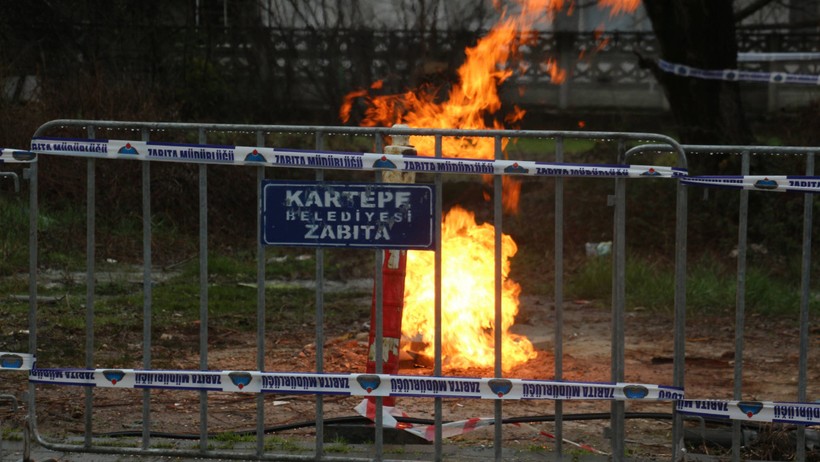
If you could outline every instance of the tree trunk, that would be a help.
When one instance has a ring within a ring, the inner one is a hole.
[[[661,58],[668,62],[709,70],[737,69],[737,48],[732,0],[644,0],[644,5],[660,44]],[[655,62],[644,62],[651,67],[657,79],[663,87],[678,128],[680,141],[690,144],[749,144],[753,139],[742,108],[738,82],[704,79],[680,76],[660,70]]]

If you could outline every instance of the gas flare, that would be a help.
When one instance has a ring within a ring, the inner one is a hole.
[[[640,0],[598,0],[598,6],[602,8],[610,8],[610,16],[616,16],[625,13],[634,12],[640,4]]]
[[[476,45],[465,50],[466,58],[444,100],[439,97],[439,89],[426,86],[400,94],[372,95],[366,89],[352,92],[346,96],[339,113],[343,121],[348,121],[354,100],[362,97],[366,104],[362,126],[389,126],[400,123],[416,128],[503,129],[505,124],[495,116],[502,108],[498,87],[522,67],[512,63],[520,46],[534,39],[533,26],[540,21],[551,21],[556,13],[564,9],[574,15],[577,7],[575,0],[515,0],[509,9],[502,6],[500,0],[493,3],[500,12],[500,20]],[[488,224],[477,225],[473,214],[455,207],[445,216],[442,233],[443,356],[450,367],[489,366],[494,365],[494,277],[494,228]],[[433,254],[428,252],[408,252],[404,305],[403,335],[409,338],[420,336],[429,344],[427,354],[432,356],[434,324]],[[517,249],[511,237],[504,234],[502,254],[502,339],[503,366],[506,370],[538,355],[527,339],[508,332],[518,311],[519,285],[509,278],[510,260]],[[491,159],[496,157],[496,146],[492,138],[448,137],[442,139],[443,156]],[[509,177],[503,177],[503,204],[506,211],[516,212],[521,183]],[[609,8],[612,15],[635,10],[641,0],[598,0],[598,7]],[[553,58],[539,65],[556,85],[568,77]],[[422,156],[434,156],[434,139],[430,137],[411,137],[410,142]],[[503,119],[508,126],[522,120],[525,110],[514,106]],[[510,140],[501,139],[502,153]],[[383,82],[376,82],[370,90],[380,88]]]
[[[490,367],[494,366],[495,288],[495,228],[488,223],[477,225],[474,214],[457,206],[447,213],[443,220],[442,231],[443,250],[442,255],[442,363],[454,368],[479,367]],[[434,321],[434,254],[430,252],[409,252],[408,256],[402,328],[403,336],[410,338],[422,338],[427,347],[420,353],[433,357]],[[524,337],[509,332],[518,312],[520,285],[508,277],[512,258],[518,249],[510,235],[502,234],[502,319],[501,323],[503,366],[505,370],[534,358],[538,355],[529,340]]]

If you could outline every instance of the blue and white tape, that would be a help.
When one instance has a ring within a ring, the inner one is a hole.
[[[820,403],[753,401],[703,400],[687,399],[681,387],[633,383],[609,383],[531,380],[523,379],[408,376],[379,374],[309,373],[285,373],[250,371],[197,371],[175,370],[100,369],[37,368],[33,354],[0,352],[0,370],[28,370],[30,383],[58,385],[134,389],[166,389],[254,393],[301,394],[325,394],[370,397],[408,397],[525,400],[612,400],[675,401],[676,410],[683,414],[734,420],[788,423],[802,425],[820,425]]]
[[[683,400],[676,403],[676,410],[684,414],[723,419],[764,422],[788,423],[802,425],[820,425],[820,403],[771,402],[764,401]]]
[[[34,152],[28,151],[4,148],[0,148],[0,164],[5,163],[30,163],[36,161],[36,155]]]
[[[216,145],[204,145],[97,139],[33,138],[31,144],[32,151],[43,154],[157,161],[287,167],[292,168],[328,168],[354,170],[392,170],[414,172],[538,176],[669,178],[687,175],[685,169],[666,166],[607,164],[581,164],[504,160],[494,160],[459,158],[436,158],[419,156],[333,151],[312,151],[275,148]]]
[[[381,171],[388,170],[415,172],[555,177],[642,178],[666,178],[679,179],[686,185],[770,191],[784,191],[820,193],[820,177],[808,176],[759,175],[735,176],[688,176],[687,169],[665,166],[614,164],[585,164],[529,161],[447,158],[334,151],[307,151],[276,148],[163,143],[137,141],[52,138],[34,138],[31,151],[42,154],[117,159],[134,159],[146,161],[161,161],[303,168],[326,168]]]
[[[797,192],[820,193],[820,177],[814,176],[773,176],[747,175],[745,176],[688,176],[680,178],[681,182],[686,185],[753,190],[784,192],[788,191]]]
[[[683,389],[676,387],[628,383],[599,383],[525,380],[520,379],[405,376],[377,374],[345,374],[281,373],[250,371],[201,371],[110,369],[67,369],[34,367],[29,374],[29,381],[34,383],[115,388],[153,388],[258,393],[299,394],[329,394],[359,396],[387,396],[495,399],[598,400],[676,400],[684,398]]]
[[[30,370],[34,366],[35,358],[32,354],[9,352],[0,352],[0,370]]]
[[[762,82],[766,83],[789,84],[820,85],[820,75],[808,74],[795,74],[783,72],[775,72],[745,71],[737,69],[727,69],[707,70],[676,63],[672,63],[664,60],[658,60],[658,64],[660,69],[668,73],[683,77],[690,77],[711,80],[734,81]]]

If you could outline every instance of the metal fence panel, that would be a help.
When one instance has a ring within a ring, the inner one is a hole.
[[[611,350],[611,382],[625,382],[624,340],[626,231],[626,176],[658,175],[675,179],[686,175],[686,156],[700,148],[681,146],[666,136],[642,133],[484,130],[479,131],[391,128],[311,127],[60,120],[44,124],[34,136],[35,140],[56,133],[77,137],[66,149],[34,148],[46,162],[51,155],[66,155],[76,151],[76,157],[86,157],[86,238],[85,369],[105,373],[96,354],[94,327],[99,324],[94,312],[97,272],[96,233],[97,159],[118,157],[107,152],[94,151],[93,141],[103,133],[140,132],[140,142],[154,142],[156,147],[185,140],[201,161],[197,166],[199,224],[199,373],[193,371],[185,377],[216,377],[209,369],[209,278],[208,187],[210,164],[220,164],[219,154],[201,148],[211,137],[223,143],[247,133],[254,136],[255,148],[265,152],[269,135],[297,133],[312,135],[315,151],[323,151],[330,136],[363,136],[370,140],[376,154],[384,151],[382,141],[388,135],[434,136],[436,157],[416,161],[435,169],[436,227],[441,230],[441,195],[443,177],[451,173],[493,173],[493,223],[496,230],[503,230],[502,195],[502,175],[513,174],[555,177],[555,356],[555,380],[562,380],[564,271],[563,252],[563,176],[608,176],[614,179],[614,248]],[[291,460],[385,460],[383,406],[381,394],[375,398],[375,443],[370,454],[328,457],[323,432],[325,408],[320,393],[316,399],[316,443],[310,456],[265,448],[265,403],[262,393],[257,394],[255,417],[255,446],[248,451],[229,451],[211,448],[209,392],[199,388],[199,434],[196,449],[162,448],[153,443],[151,402],[154,395],[148,387],[142,391],[140,441],[135,447],[111,447],[100,443],[93,430],[95,382],[85,381],[83,444],[77,445],[49,440],[37,430],[37,379],[29,384],[29,419],[35,440],[48,449],[100,453],[239,459]],[[675,276],[673,343],[674,355],[673,386],[683,388],[686,311],[686,275],[687,187],[676,181]],[[151,165],[157,162],[142,156],[143,317],[142,367],[149,372],[152,368],[151,347],[152,318],[156,308],[152,301],[152,274]],[[443,158],[442,137],[478,136],[493,140],[495,160],[473,162],[459,170],[446,170],[455,164]],[[37,216],[38,212],[37,178],[36,165],[32,167],[31,186],[30,284],[29,351],[38,352]],[[563,141],[567,139],[603,140],[618,154],[617,165],[602,166],[563,163]],[[503,160],[502,140],[509,138],[556,138],[555,163]],[[265,247],[260,244],[261,225],[257,222],[256,365],[259,378],[265,373],[266,330],[265,301]],[[324,250],[315,250],[316,373],[324,373],[324,365]],[[633,153],[650,148],[674,152],[678,169],[628,167],[625,160]],[[434,378],[442,376],[441,351],[441,245],[440,232],[436,242],[435,281],[436,352]],[[376,373],[381,371],[383,283],[381,273],[383,251],[375,251]],[[612,459],[625,460],[624,400],[614,399],[610,415],[612,430]],[[503,460],[510,455],[504,449],[505,406],[500,399],[494,399],[494,459]],[[495,232],[495,323],[501,324],[501,232]],[[434,461],[445,458],[442,440],[442,396],[435,396]],[[502,370],[500,329],[495,329],[495,355],[494,376],[481,384],[503,383],[518,387]],[[799,401],[805,401],[808,333],[801,330]],[[681,416],[675,412],[670,448],[674,458],[680,457],[683,433]],[[738,258],[738,332],[743,329],[743,259]],[[257,186],[270,174],[284,171],[281,167],[230,162],[254,168]],[[804,227],[804,249],[811,246],[811,194],[806,194],[807,221]],[[555,420],[559,442],[562,434],[563,399],[556,399]],[[801,306],[801,320],[808,329],[808,274],[804,273],[805,307]],[[316,165],[316,180],[323,181],[338,169]],[[262,186],[257,187],[257,205],[262,203]],[[619,393],[629,393],[629,387],[617,384]],[[813,172],[812,156],[806,174]],[[742,242],[746,230],[739,230],[739,238]]]

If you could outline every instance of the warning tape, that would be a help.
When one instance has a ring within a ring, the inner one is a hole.
[[[95,158],[152,160],[180,162],[247,165],[265,165],[300,168],[330,168],[354,170],[391,170],[413,172],[511,175],[552,177],[647,178],[676,178],[686,185],[772,191],[786,191],[820,193],[820,176],[688,176],[687,169],[665,166],[617,164],[584,164],[549,162],[455,158],[435,158],[419,156],[331,151],[306,151],[276,148],[164,143],[136,141],[53,138],[33,138],[32,151],[43,154],[76,156],[81,155]]]
[[[607,383],[546,381],[515,379],[408,376],[377,374],[276,373],[252,371],[190,371],[168,370],[34,368],[29,371],[29,381],[35,383],[116,388],[158,388],[234,392],[296,394],[332,394],[357,396],[504,399],[621,400],[675,400],[684,398],[683,388],[669,386],[626,383]]]
[[[679,167],[617,164],[583,164],[461,158],[438,158],[408,155],[330,151],[308,151],[276,148],[165,143],[121,140],[52,138],[34,138],[31,142],[32,151],[42,154],[117,159],[129,159],[194,163],[249,165],[255,166],[264,165],[297,168],[327,168],[357,170],[390,170],[414,172],[538,176],[668,178],[685,176],[687,171]]]
[[[795,403],[744,401],[698,400],[678,400],[676,404],[676,410],[683,414],[730,420],[753,421],[771,423],[783,423],[812,426],[820,424],[820,403]],[[396,406],[382,406],[382,423],[384,427],[403,430],[429,441],[436,441],[436,425],[423,425],[399,422],[396,417],[411,417]],[[449,438],[465,434],[495,424],[495,418],[483,417],[444,423],[441,427],[442,438]],[[372,400],[365,399],[354,408],[360,415],[375,421],[376,407]],[[606,454],[590,446],[563,438],[564,442],[595,453]],[[554,435],[524,423],[517,424],[550,438],[557,439]]]
[[[30,163],[36,160],[36,154],[30,151],[19,150],[13,149],[4,148],[0,148],[0,164],[5,163]]]
[[[0,352],[0,370],[30,370],[34,366],[35,360],[35,356],[31,354],[7,352]]]
[[[504,399],[589,400],[676,400],[676,409],[684,414],[737,420],[815,425],[820,424],[820,403],[701,400],[685,399],[683,388],[648,384],[547,381],[516,379],[406,376],[376,374],[275,373],[252,371],[192,371],[170,370],[37,368],[34,355],[24,353],[0,352],[0,371],[29,371],[29,383],[115,388],[151,388],[232,392],[294,394],[331,394],[357,396]],[[494,419],[479,418],[445,424],[444,436],[454,435],[492,424]],[[366,399],[355,409],[371,419],[375,417],[375,404]],[[385,416],[408,416],[396,408],[385,406]],[[414,431],[430,437],[432,430],[419,425]],[[385,425],[404,426],[392,418],[385,418]]]
[[[797,192],[820,193],[820,177],[814,176],[763,176],[747,175],[745,176],[687,176],[680,179],[682,183],[687,185],[739,189],[784,192],[788,191]]]
[[[436,435],[436,425],[422,424],[414,424],[407,422],[399,422],[396,418],[409,418],[409,415],[396,406],[384,405],[382,409],[382,425],[387,428],[393,428],[403,430],[429,441],[435,441]],[[441,434],[444,439],[465,434],[478,429],[494,425],[496,419],[483,417],[444,423],[441,426]],[[365,418],[376,421],[376,406],[373,400],[365,399],[353,409]]]
[[[744,52],[737,54],[738,62],[765,62],[786,61],[790,62],[801,61],[820,61],[820,53],[812,52]]]
[[[786,423],[802,425],[820,425],[820,403],[771,402],[763,401],[749,401],[695,400],[688,399],[676,402],[676,410],[684,414],[723,419],[776,423]]]
[[[658,65],[660,69],[668,73],[684,77],[690,77],[711,80],[734,81],[742,81],[761,82],[783,84],[797,84],[820,85],[820,75],[806,74],[795,74],[783,72],[774,72],[744,71],[737,69],[707,70],[676,63],[671,63],[664,60],[658,60]]]

